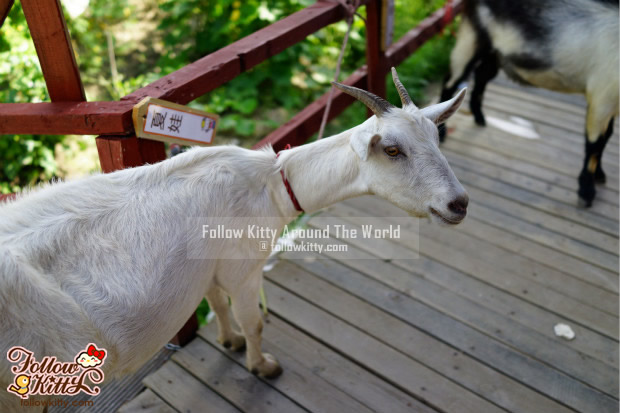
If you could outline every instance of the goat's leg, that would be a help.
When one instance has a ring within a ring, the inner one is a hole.
[[[488,52],[483,56],[474,73],[475,81],[474,87],[470,99],[470,108],[476,123],[481,126],[485,126],[486,122],[481,108],[483,96],[487,83],[497,75],[499,70],[499,64],[497,54],[494,52]]]
[[[241,328],[246,339],[247,352],[246,353],[246,361],[248,369],[254,374],[267,378],[275,378],[281,374],[282,370],[275,357],[267,353],[262,353],[261,348],[261,335],[263,327],[263,323],[259,306],[259,290],[262,279],[262,273],[260,274],[253,274],[245,280],[244,285],[237,289],[235,293],[231,296],[233,313],[237,322]]]
[[[441,102],[448,100],[454,95],[459,84],[465,80],[471,72],[478,58],[476,48],[478,43],[476,34],[470,22],[467,18],[463,18],[458,31],[456,43],[451,53],[450,62],[450,72],[445,78],[442,87],[440,98]],[[445,123],[438,126],[440,141],[443,142],[445,138],[446,132]]]
[[[597,171],[600,167],[600,161],[603,150],[613,130],[613,114],[616,109],[613,105],[605,104],[592,98],[592,95],[588,95],[588,107],[586,125],[585,157],[583,167],[578,179],[579,185],[578,195],[580,205],[587,207],[591,206],[596,194],[595,183],[595,176]],[[600,168],[599,177],[604,177],[604,174]]]
[[[595,183],[602,184],[606,183],[606,175],[602,169],[602,165],[601,161],[604,150],[606,145],[610,138],[613,133],[614,118],[612,118],[609,123],[608,127],[604,135],[604,141],[601,148],[601,152],[599,153],[598,158],[597,167],[595,171],[594,176]]]
[[[245,347],[245,337],[232,329],[229,316],[228,296],[219,286],[212,286],[207,292],[206,297],[209,303],[210,307],[216,315],[218,328],[218,342],[224,346],[224,347],[232,349],[234,351],[242,351]]]

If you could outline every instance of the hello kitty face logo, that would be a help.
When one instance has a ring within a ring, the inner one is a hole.
[[[76,363],[80,365],[85,368],[93,367],[102,364],[106,354],[103,349],[97,349],[94,344],[89,344],[85,352],[80,353],[75,359]]]

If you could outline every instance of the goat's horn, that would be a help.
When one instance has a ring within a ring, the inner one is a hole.
[[[395,106],[378,96],[364,90],[346,85],[336,82],[332,82],[333,85],[342,91],[354,97],[366,105],[377,117],[381,117],[385,113]]]
[[[399,79],[396,69],[393,66],[391,69],[393,80],[401,100],[403,107],[410,105],[414,105],[406,89]]]

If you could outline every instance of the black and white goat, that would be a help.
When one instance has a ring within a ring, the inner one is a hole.
[[[613,131],[613,117],[618,114],[619,84],[618,64],[619,38],[618,0],[464,0],[464,15],[459,29],[457,42],[451,54],[451,72],[446,79],[442,90],[441,101],[449,99],[463,80],[473,71],[475,83],[471,96],[470,107],[477,124],[485,126],[485,119],[481,110],[482,99],[486,84],[497,75],[500,68],[512,79],[525,84],[568,93],[584,93],[588,103],[586,123],[585,161],[580,175],[578,192],[580,204],[590,206],[595,196],[595,183],[604,183],[606,178],[601,166],[601,157],[606,144]],[[444,138],[446,128],[440,128],[440,138]]]

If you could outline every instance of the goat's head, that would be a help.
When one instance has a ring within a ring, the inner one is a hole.
[[[451,100],[420,109],[415,106],[398,77],[396,70],[392,68],[393,79],[403,104],[403,108],[397,108],[381,98],[369,92],[334,82],[337,88],[363,102],[376,116],[354,129],[350,139],[351,146],[360,159],[360,174],[370,191],[386,199],[415,216],[429,216],[437,222],[448,224],[459,224],[465,216],[469,196],[454,174],[445,158],[440,152],[437,126],[447,120],[461,106],[465,93],[465,88]]]

